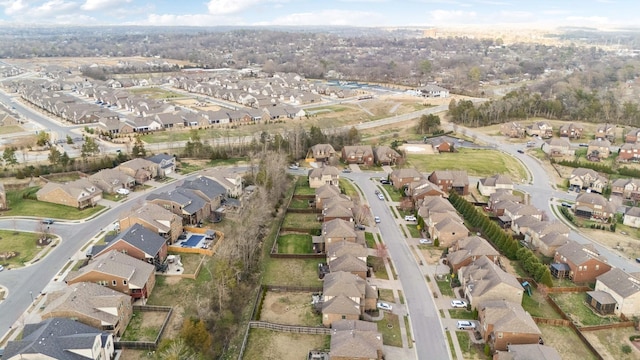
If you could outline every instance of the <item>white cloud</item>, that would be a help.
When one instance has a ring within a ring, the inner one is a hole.
[[[314,25],[341,26],[384,26],[387,18],[381,14],[371,12],[359,11],[337,10],[322,10],[324,11],[314,12],[296,13],[290,14],[276,18],[268,22],[261,22],[253,25],[282,25],[291,26]]]
[[[477,19],[477,13],[473,11],[449,10],[435,10],[428,12],[428,24],[433,25],[465,24],[474,23]]]
[[[207,14],[194,14],[184,15],[162,14],[150,14],[145,20],[127,23],[127,25],[140,25],[163,26],[208,26],[231,25],[246,25],[246,22],[239,18],[230,16],[219,17]]]
[[[51,0],[44,3],[37,7],[31,9],[25,16],[39,18],[54,16],[58,14],[69,14],[71,10],[77,9],[78,5],[77,3],[68,1],[60,0]]]
[[[88,11],[92,11],[104,9],[109,8],[115,8],[120,5],[124,3],[129,3],[133,0],[86,0],[86,2],[80,7],[84,10]]]
[[[535,20],[534,14],[529,12],[523,11],[509,11],[503,10],[498,13],[498,20],[504,23],[517,22],[531,22]]]
[[[4,1],[0,2],[0,6],[4,7],[5,8],[4,13],[8,15],[12,15],[24,11],[28,6],[29,5],[25,4],[24,0],[7,0],[9,1]]]
[[[214,15],[229,14],[237,13],[258,4],[261,1],[257,0],[210,0],[207,6],[210,14]]]
[[[567,22],[565,25],[591,26],[598,25],[610,25],[613,23],[607,17],[593,16],[588,17],[580,16],[569,16],[565,18]]]

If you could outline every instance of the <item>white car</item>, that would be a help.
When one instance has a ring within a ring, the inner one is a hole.
[[[413,215],[406,215],[404,218],[405,221],[417,221],[417,218]]]
[[[474,330],[476,327],[475,323],[474,323],[470,321],[460,320],[462,321],[458,321],[456,327],[460,330]]]
[[[456,308],[466,308],[467,306],[467,302],[464,300],[452,300],[451,303],[451,307]]]
[[[419,240],[419,244],[426,245],[432,244],[432,240],[424,238],[423,238]]]
[[[380,309],[390,311],[392,311],[392,305],[389,304],[384,302],[377,302],[377,308]]]
[[[380,217],[379,216],[375,216],[374,219],[375,223],[380,223],[381,221]]]
[[[131,191],[125,188],[120,188],[116,190],[116,194],[117,193],[121,195],[128,195],[130,192]]]
[[[0,272],[4,270],[4,268],[1,264],[0,267]]]
[[[295,170],[298,170],[299,168],[299,166],[295,164],[291,165],[290,164],[289,169]]]
[[[381,192],[380,194],[379,192],[378,197],[380,200],[385,200],[385,198],[383,194]]]

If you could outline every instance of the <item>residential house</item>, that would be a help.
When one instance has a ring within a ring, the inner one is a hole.
[[[551,274],[558,278],[568,278],[575,283],[583,283],[594,282],[596,278],[610,270],[611,268],[606,259],[600,255],[592,244],[581,244],[570,240],[568,243],[557,248],[551,268]]]
[[[340,219],[335,219],[322,223],[321,236],[314,237],[313,241],[316,252],[325,252],[325,249],[331,244],[335,242],[346,241],[357,243],[364,244],[364,240],[361,235],[358,234],[354,228],[353,223]]]
[[[545,256],[552,257],[555,253],[558,247],[565,245],[569,241],[568,234],[553,231],[534,239],[532,242],[533,248]]]
[[[546,122],[540,121],[527,126],[526,125],[525,131],[527,135],[532,136],[537,136],[541,138],[546,139],[553,137],[553,126]]]
[[[512,138],[524,138],[526,133],[525,129],[521,124],[513,122],[507,122],[509,123],[504,123],[500,126],[502,135]]]
[[[609,142],[614,142],[615,138],[615,126],[613,125],[607,124],[604,124],[600,125],[596,128],[595,139],[605,139],[611,141]]]
[[[495,263],[499,263],[500,254],[488,241],[478,236],[469,236],[457,241],[450,247],[446,257],[447,263],[452,270],[452,273],[457,273],[460,268],[468,265],[482,256],[485,256]]]
[[[91,206],[95,206],[102,198],[102,191],[88,180],[83,178],[66,183],[47,182],[42,188],[36,192],[36,197],[38,201],[49,202],[74,207],[79,209],[83,209]]]
[[[539,344],[542,333],[529,313],[524,310],[519,302],[511,302],[503,300],[483,301],[478,308],[478,315],[480,326],[480,332],[486,344],[490,346],[493,351],[498,350],[507,350],[508,346],[514,344]]]
[[[511,218],[505,215],[499,217],[499,220],[505,229],[508,221],[511,229],[515,234],[524,235],[528,233],[532,227],[536,226],[541,222],[540,219],[531,215],[525,215],[521,216],[514,220],[511,220]]]
[[[607,220],[615,214],[615,209],[612,203],[611,203],[601,195],[596,193],[582,193],[577,196],[573,209],[576,216],[584,217],[592,219],[596,219]]]
[[[600,313],[604,315],[609,314],[624,315],[629,318],[640,315],[640,277],[636,274],[630,274],[618,268],[612,268],[612,269],[596,278],[595,290],[587,294],[587,303],[593,307]]]
[[[110,332],[117,337],[122,335],[133,315],[132,298],[127,295],[94,283],[82,282],[70,285],[60,290],[48,293],[41,314],[41,319],[58,318],[64,318],[73,319],[82,323],[100,330]]]
[[[5,189],[4,184],[0,182],[0,210],[6,210],[8,209],[7,198]]]
[[[342,149],[342,160],[347,164],[356,164],[370,166],[374,165],[374,156],[372,147],[369,145],[353,145],[351,146],[344,146]]]
[[[206,201],[211,211],[214,211],[222,205],[226,197],[226,189],[219,183],[205,176],[199,176],[192,180],[185,180],[180,187],[182,189],[187,189],[194,193]]]
[[[339,177],[340,172],[336,167],[332,166],[323,166],[323,167],[311,169],[308,176],[309,180],[309,184],[310,188],[318,188],[323,185],[328,184],[335,186],[339,186]]]
[[[189,224],[194,225],[199,223],[206,219],[208,219],[212,212],[210,203],[205,199],[198,195],[197,191],[191,189],[179,187],[171,191],[159,193],[152,193],[147,197],[147,201],[154,203],[163,207],[182,217],[184,224]]]
[[[449,247],[455,242],[468,236],[469,232],[465,225],[457,221],[457,219],[450,217],[448,217],[443,220],[436,223],[430,227],[429,226],[430,238],[439,240],[440,246]]]
[[[400,158],[401,160],[401,155],[395,150],[388,146],[377,146],[374,150],[374,162],[379,165],[395,165]]]
[[[393,170],[389,176],[389,179],[395,189],[401,189],[413,182],[418,182],[425,178],[424,175],[414,168],[404,168]]]
[[[564,241],[566,242],[571,229],[560,221],[539,221],[538,223],[531,226],[529,228],[525,233],[525,242],[530,243],[533,248],[538,250],[543,253],[546,253],[546,256],[552,256],[556,253],[549,248],[565,244],[554,245],[559,241],[563,240],[552,237],[546,239],[547,241],[551,241],[551,243],[547,243],[542,240],[548,235],[553,234],[557,234],[565,237]]]
[[[493,360],[529,360],[533,359],[538,360],[562,360],[562,359],[556,349],[550,346],[538,344],[507,344],[507,351],[496,351],[493,356]]]
[[[630,207],[625,213],[623,219],[623,224],[634,228],[640,228],[640,207]]]
[[[553,157],[574,156],[575,151],[571,149],[571,145],[569,141],[564,138],[552,138],[543,143],[542,149],[545,153]]]
[[[423,218],[426,220],[429,214],[436,213],[443,213],[447,212],[456,213],[455,207],[446,199],[440,196],[428,196],[417,203],[418,210],[424,214]]]
[[[509,217],[512,221],[517,219],[522,216],[527,215],[531,216],[539,220],[543,220],[542,219],[543,212],[539,209],[531,205],[509,202],[504,207],[503,215]]]
[[[92,282],[112,289],[128,295],[135,299],[143,298],[144,299],[148,298],[152,291],[155,284],[155,266],[115,250],[114,250],[95,258],[85,266],[76,271],[69,272],[64,281],[70,285],[82,282]]]
[[[25,324],[21,334],[20,340],[13,340],[8,342],[2,355],[2,360],[38,359],[75,360],[81,359],[104,360],[114,358],[115,352],[113,334],[105,332],[71,319],[61,318],[50,318],[34,324]]]
[[[437,170],[428,176],[428,180],[440,187],[440,189],[447,193],[451,191],[456,191],[460,195],[468,195],[469,191],[469,179],[466,171],[460,170]]]
[[[158,154],[147,158],[147,160],[152,162],[157,165],[158,172],[157,176],[161,177],[165,177],[171,173],[175,173],[176,169],[176,160],[175,156],[166,154]]]
[[[219,183],[222,187],[226,189],[226,196],[232,198],[238,198],[242,195],[243,191],[243,184],[242,173],[236,168],[218,168],[214,169],[210,169],[201,171],[202,176],[205,176]]]
[[[481,256],[470,264],[459,269],[458,276],[466,298],[470,303],[472,307],[477,308],[484,302],[494,300],[504,300],[518,304],[521,303],[524,290],[519,281],[512,275],[504,271],[495,263],[485,256]]]
[[[640,161],[640,143],[626,143],[621,145],[618,154],[617,161],[622,162],[636,162]]]
[[[405,195],[410,196],[413,203],[416,204],[422,200],[427,197],[448,197],[448,195],[443,191],[435,184],[431,182],[425,178],[423,178],[418,181],[410,182],[405,191]]]
[[[572,172],[569,179],[569,183],[570,187],[576,187],[580,189],[588,189],[592,192],[596,192],[601,194],[607,186],[608,182],[607,178],[601,175],[594,170],[585,168],[575,168]]]
[[[377,294],[377,289],[368,284],[365,280],[358,276],[347,272],[337,271],[325,275],[323,284],[322,303],[323,325],[329,327],[337,320],[358,320],[365,311],[376,310]]]
[[[362,278],[366,279],[368,270],[367,262],[368,249],[362,244],[352,242],[344,240],[337,242],[333,242],[327,246],[326,259],[330,272],[342,271],[349,272]]]
[[[119,221],[119,229],[127,229],[135,224],[139,224],[162,237],[170,244],[176,243],[175,242],[183,231],[182,217],[159,205],[152,203],[146,203],[138,208],[134,208],[121,215]]]
[[[496,211],[495,206],[496,204],[507,201],[515,203],[523,203],[523,199],[521,196],[512,194],[512,191],[505,189],[496,189],[495,192],[489,195],[488,206],[491,211]]]
[[[630,144],[638,143],[640,140],[640,129],[638,128],[632,128],[628,130],[628,131],[625,135],[624,143],[632,143]]]
[[[442,137],[438,137],[436,138],[427,140],[427,143],[431,144],[433,148],[437,153],[448,152],[455,152],[455,147],[453,142],[447,140],[446,138]]]
[[[157,177],[158,175],[158,165],[148,160],[140,158],[135,158],[123,163],[116,167],[117,170],[121,171],[134,178],[138,184],[143,184],[147,181]]]
[[[608,158],[610,154],[610,150],[611,144],[609,140],[605,139],[597,139],[589,142],[587,150],[587,159],[591,161],[597,161]]]
[[[376,323],[358,320],[336,320],[332,325],[329,356],[328,360],[380,360],[384,359],[384,348],[382,336],[378,331]]]
[[[611,195],[619,196],[627,199],[640,200],[640,179],[617,179],[612,183],[611,190]]]
[[[98,257],[113,250],[123,253],[142,261],[158,266],[164,263],[167,256],[167,240],[156,233],[146,228],[139,224],[133,224],[131,227],[117,234],[104,245],[93,245],[91,253],[92,257]]]
[[[514,189],[514,185],[511,179],[505,175],[497,174],[491,177],[483,178],[479,179],[477,187],[482,196],[489,196],[494,193],[499,189],[512,190]]]
[[[119,189],[132,189],[135,185],[136,181],[133,177],[121,171],[114,169],[104,169],[99,171],[99,172],[88,177],[88,180],[104,192],[104,193],[113,194]]]
[[[339,188],[330,184],[325,184],[315,189],[315,197],[314,202],[317,209],[324,209],[324,202],[329,199],[332,199],[338,197],[343,197],[345,201],[351,201],[351,199],[345,195],[341,193]]]
[[[316,144],[311,147],[307,153],[306,158],[307,162],[312,162],[325,163],[335,156],[335,150],[331,144]]]
[[[418,88],[417,91],[422,97],[434,98],[437,97],[448,97],[450,92],[446,89],[439,86],[433,84],[429,84]]]
[[[322,220],[326,222],[336,219],[341,219],[348,222],[354,222],[354,205],[352,201],[346,202],[340,201],[336,202],[332,201],[330,203],[326,204],[322,211]]]
[[[571,124],[566,124],[561,126],[560,129],[560,137],[567,137],[570,139],[579,139],[582,137],[583,131],[583,127],[577,125],[573,123],[569,123]]]

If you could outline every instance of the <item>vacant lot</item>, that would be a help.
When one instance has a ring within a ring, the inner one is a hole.
[[[39,237],[37,233],[18,232],[9,230],[0,230],[0,264],[8,268],[14,268],[23,266],[25,262],[31,261],[42,248],[37,246],[37,241]]]
[[[599,325],[620,322],[619,318],[614,316],[601,316],[596,314],[586,303],[586,293],[565,293],[563,294],[551,294],[550,296],[567,315],[575,322],[581,326]]]
[[[628,327],[626,328],[610,329],[588,332],[583,332],[584,335],[590,343],[605,359],[616,359],[623,360],[640,359],[640,351],[633,345],[629,339],[630,336],[639,334],[633,327]],[[626,354],[623,351],[623,346],[627,345],[631,350],[631,352]]]
[[[18,125],[9,125],[5,126],[0,126],[0,135],[2,135],[19,132],[24,131],[24,129]],[[0,115],[3,115],[1,112]]]
[[[315,312],[311,303],[312,293],[308,292],[278,292],[268,291],[265,296],[260,315],[260,320],[268,322],[289,325],[316,326],[322,326],[322,319],[321,315]]]
[[[283,333],[262,329],[251,329],[243,359],[248,360],[295,360],[306,359],[309,351],[313,349],[328,349],[330,342],[330,336],[326,335],[311,335],[301,334]]]
[[[322,259],[268,259],[263,278],[263,284],[289,286],[306,286],[321,287],[322,283],[318,278],[318,264],[325,261]]]
[[[289,254],[305,254],[313,252],[312,236],[305,234],[288,234],[286,235],[281,235],[278,239],[278,253]]]
[[[538,326],[542,333],[542,337],[546,345],[550,346],[556,349],[562,359],[575,359],[586,360],[597,359],[586,346],[582,342],[577,335],[572,329],[567,327],[539,324]]]
[[[163,322],[167,315],[167,312],[147,311],[142,312],[140,311],[134,311],[133,316],[126,329],[122,337],[122,341],[155,341]]]

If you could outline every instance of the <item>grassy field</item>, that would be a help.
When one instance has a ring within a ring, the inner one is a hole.
[[[395,302],[395,298],[391,289],[379,289],[379,300],[393,303]]]
[[[398,347],[402,347],[402,342],[400,326],[398,315],[392,314],[385,311],[383,319],[377,322],[378,330],[382,335],[383,339],[383,344],[386,345]]]
[[[263,284],[273,285],[294,286],[300,286],[321,287],[323,282],[318,279],[318,264],[324,262],[323,259],[268,259],[263,278]]]
[[[487,359],[491,359],[484,354],[482,345],[477,345],[472,343],[469,335],[470,333],[466,331],[457,331],[456,336],[458,340],[459,345],[464,355],[464,360]]]
[[[464,148],[455,153],[443,153],[435,155],[421,155],[411,154],[407,155],[409,166],[415,167],[418,171],[426,173],[436,170],[466,170],[469,175],[474,176],[490,176],[496,174],[506,174],[516,182],[527,177],[527,173],[522,164],[512,157],[495,150],[467,149]]]
[[[633,327],[629,327],[625,328],[609,329],[604,330],[584,332],[583,334],[587,339],[605,359],[631,360],[640,358],[640,351],[629,341],[629,337],[637,334]],[[631,349],[631,353],[626,353],[622,350],[625,345]]]
[[[330,343],[330,335],[312,335],[302,334],[284,333],[261,329],[251,329],[249,335],[247,346],[244,354],[243,359],[248,360],[289,360],[306,359],[308,355],[309,350],[316,349],[329,349]]]
[[[417,225],[408,225],[406,226],[409,232],[410,237],[415,238],[419,238],[422,236],[420,230],[418,230]]]
[[[280,236],[277,240],[278,242],[278,252],[285,254],[306,254],[313,253],[313,248],[312,239],[311,235],[303,234],[288,234]]]
[[[595,360],[596,358],[593,354],[582,342],[574,331],[568,327],[546,325],[544,324],[539,324],[538,326],[542,333],[542,337],[546,345],[553,347],[558,351],[561,359]]]
[[[553,308],[549,304],[544,298],[542,294],[534,289],[532,289],[532,296],[525,294],[522,300],[522,306],[531,316],[543,318],[547,318],[560,319],[561,317],[559,313]]]
[[[396,189],[391,185],[380,185],[384,188],[391,199],[391,201],[397,202],[401,200],[402,199],[402,195],[400,191]],[[386,193],[385,196],[386,198]]]
[[[104,206],[99,205],[81,210],[71,207],[62,205],[39,201],[27,198],[23,198],[24,193],[34,194],[39,188],[30,188],[20,191],[7,191],[8,210],[2,212],[2,216],[30,216],[42,218],[47,218],[71,220],[75,220],[87,218],[103,210]]]
[[[185,95],[163,89],[164,88],[152,87],[147,87],[145,88],[132,88],[128,90],[135,94],[143,96],[147,96],[153,99],[167,99],[185,97]]]
[[[343,192],[353,200],[359,199],[360,197],[359,193],[357,191],[352,182],[346,179],[340,179],[339,181],[339,185]]]
[[[8,230],[0,230],[0,253],[4,253],[10,251],[15,252],[17,256],[4,260],[0,259],[0,265],[10,268],[14,268],[23,266],[25,262],[32,260],[36,254],[40,251],[36,243],[39,237],[37,233],[19,232]]]
[[[451,318],[458,319],[466,319],[475,320],[474,316],[472,311],[468,311],[465,309],[448,309],[449,313],[451,317]]]
[[[368,248],[376,248],[376,245],[373,233],[367,232],[365,232],[365,241]]]
[[[159,332],[163,317],[167,313],[147,312],[134,311],[133,316],[122,336],[122,341],[154,341]],[[158,324],[158,320],[160,320],[160,324]]]
[[[6,126],[0,126],[0,135],[3,135],[13,133],[20,132],[24,131],[24,129],[17,125],[8,125]]]
[[[372,266],[374,270],[374,274],[375,278],[388,280],[389,276],[384,265],[382,258],[375,256],[368,256],[367,258],[367,262],[369,266]]]
[[[621,320],[614,316],[598,316],[586,303],[586,294],[582,293],[565,293],[563,294],[552,294],[550,295],[562,310],[573,320],[578,322],[582,326],[599,325],[619,322]]]
[[[305,199],[294,199],[296,198],[292,199],[290,205],[289,203],[289,208],[296,209],[305,209],[309,208],[309,201]]]
[[[454,296],[453,289],[451,288],[449,280],[445,280],[443,281],[436,281],[438,287],[443,296],[455,297]]]
[[[290,227],[306,229],[321,229],[321,224],[317,218],[318,214],[316,214],[286,213],[282,226],[283,227]]]

